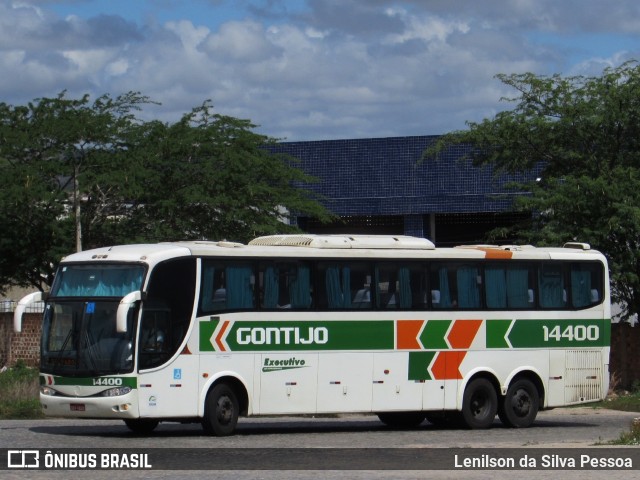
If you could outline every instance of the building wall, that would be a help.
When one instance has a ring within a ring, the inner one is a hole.
[[[495,176],[491,168],[474,166],[471,161],[463,159],[471,147],[461,145],[448,148],[436,159],[424,158],[424,151],[437,140],[437,136],[402,137],[293,142],[283,142],[271,147],[272,151],[289,155],[299,160],[295,165],[319,181],[302,187],[314,192],[329,210],[343,219],[342,225],[330,226],[336,230],[351,224],[358,230],[350,233],[363,233],[364,225],[369,218],[373,225],[367,233],[390,233],[389,228],[398,228],[395,220],[386,229],[376,218],[400,217],[401,230],[392,233],[425,236],[438,242],[437,215],[453,214],[503,213],[510,210],[516,193],[507,187],[508,182],[535,179],[536,171],[525,175]],[[298,224],[304,229],[312,231],[301,218]],[[326,226],[318,226],[319,230],[330,233]]]
[[[612,324],[610,368],[612,375],[612,382],[617,383],[621,388],[630,389],[640,386],[640,356],[638,353],[638,345],[640,345],[640,326],[631,327],[628,323],[619,324]]]
[[[25,313],[23,317],[22,333],[15,333],[13,330],[13,314],[10,312],[0,313],[0,337],[3,341],[0,345],[0,366],[12,366],[19,360],[23,360],[28,366],[38,366],[40,358],[40,344],[42,313]]]

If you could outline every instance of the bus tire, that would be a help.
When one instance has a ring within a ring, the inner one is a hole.
[[[540,400],[538,391],[535,385],[529,379],[523,378],[512,383],[509,387],[501,405],[498,414],[501,421],[505,426],[515,428],[524,428],[528,427],[534,422],[538,412]]]
[[[125,419],[124,422],[129,429],[134,433],[142,435],[147,435],[152,433],[158,425],[160,421],[153,419],[139,418],[137,419]]]
[[[411,428],[419,426],[425,419],[425,413],[417,411],[419,412],[384,412],[376,413],[381,422],[390,427],[395,428]]]
[[[491,426],[495,418],[498,408],[498,403],[496,391],[492,383],[488,380],[484,378],[476,378],[467,384],[463,397],[462,412],[462,416],[467,427],[473,429],[484,429]]]
[[[239,403],[235,392],[232,387],[225,383],[220,383],[212,388],[207,395],[205,405],[204,416],[202,420],[202,425],[205,432],[211,435],[220,436],[228,436],[234,433],[237,423],[239,415]]]

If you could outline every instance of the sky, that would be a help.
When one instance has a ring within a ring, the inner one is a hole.
[[[516,95],[494,76],[521,73],[598,76],[608,67],[615,67],[630,59],[640,59],[640,2],[634,0],[38,0],[0,0],[0,102],[17,106],[42,97],[55,97],[63,91],[71,98],[138,91],[161,104],[147,106],[139,117],[172,122],[208,100],[218,113],[252,121],[256,132],[282,140],[295,141],[423,135],[435,135],[466,128],[467,121],[477,122],[513,105],[500,99]]]

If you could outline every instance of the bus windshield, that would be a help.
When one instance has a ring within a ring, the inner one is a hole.
[[[54,374],[77,376],[88,376],[130,372],[133,368],[134,341],[133,336],[133,308],[129,315],[129,327],[125,333],[116,332],[116,314],[120,299],[130,292],[141,289],[146,268],[139,264],[94,263],[90,264],[64,264],[58,269],[43,319],[43,334],[41,348],[41,371]]]
[[[49,302],[46,307],[43,322],[43,333],[41,349],[41,371],[53,374],[75,376],[91,376],[131,372],[133,368],[134,343],[133,308],[129,314],[129,327],[125,333],[116,332],[116,314],[119,301],[110,299],[96,301],[65,300]]]
[[[107,264],[95,264],[85,265],[78,264],[62,265],[59,269],[50,296],[59,297],[122,297],[131,292],[141,289],[145,268],[141,265]]]

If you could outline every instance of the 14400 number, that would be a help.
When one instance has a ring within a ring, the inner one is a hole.
[[[100,386],[121,386],[123,382],[122,378],[110,378],[104,377],[106,378],[94,378],[93,381],[93,385],[95,386],[99,385]]]
[[[554,341],[559,342],[563,340],[568,341],[595,341],[599,339],[600,332],[598,325],[591,325],[587,326],[583,325],[568,325],[563,329],[558,325],[550,329],[548,326],[543,326],[544,340],[546,342]]]

